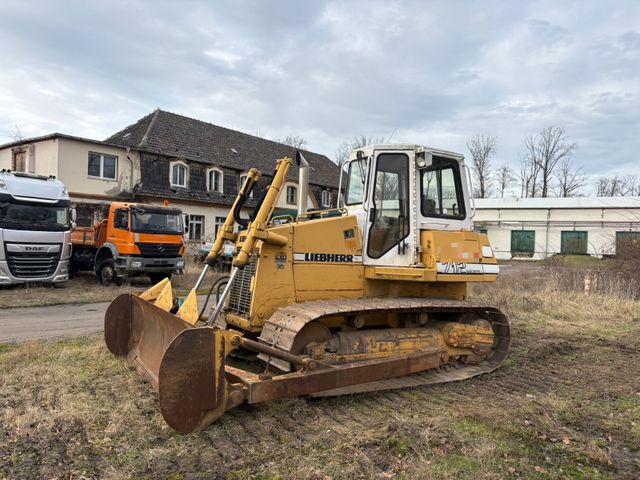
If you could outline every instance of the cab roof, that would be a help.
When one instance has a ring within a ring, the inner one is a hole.
[[[354,149],[348,158],[351,160],[356,158],[356,153],[359,149],[366,155],[372,154],[373,151],[388,150],[396,151],[399,150],[411,150],[417,152],[428,152],[434,155],[455,159],[461,163],[464,159],[464,155],[459,153],[431,147],[414,144],[373,144]]]
[[[68,190],[62,182],[53,177],[49,177],[18,172],[5,171],[0,171],[0,193],[8,194],[17,199],[27,201],[41,201],[53,203],[62,200],[69,200]]]

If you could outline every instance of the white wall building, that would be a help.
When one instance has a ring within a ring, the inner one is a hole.
[[[578,197],[570,198],[475,199],[476,212],[474,222],[476,230],[487,233],[497,259],[525,258],[540,259],[556,254],[587,254],[595,256],[615,255],[620,246],[630,241],[640,241],[640,197]]]

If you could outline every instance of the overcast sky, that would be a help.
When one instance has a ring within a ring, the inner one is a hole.
[[[241,131],[274,138],[296,133],[308,140],[308,149],[333,157],[338,144],[359,134],[392,137],[392,141],[424,144],[468,154],[465,141],[478,132],[498,137],[498,148],[494,164],[518,165],[524,137],[552,124],[564,126],[570,139],[579,145],[574,158],[590,175],[640,173],[636,152],[640,151],[640,1],[441,1],[226,1],[188,2],[0,0],[0,144],[11,140],[17,125],[23,138],[54,132],[103,139],[158,107]]]

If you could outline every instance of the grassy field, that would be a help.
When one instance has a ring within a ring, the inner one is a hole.
[[[165,426],[155,396],[125,362],[111,356],[98,336],[64,341],[0,346],[0,478],[157,478],[304,479],[381,478],[418,479],[585,478],[640,478],[640,324],[640,302],[607,296],[556,292],[554,283],[509,277],[500,284],[474,289],[472,299],[497,305],[511,317],[513,335],[512,350],[504,366],[492,374],[458,383],[322,400],[295,399],[233,409],[203,433],[183,436]]]

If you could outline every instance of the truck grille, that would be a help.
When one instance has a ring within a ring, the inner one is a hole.
[[[251,305],[252,299],[251,282],[256,273],[257,263],[257,256],[254,255],[244,269],[239,271],[229,294],[229,299],[227,307],[227,312],[248,317]]]
[[[171,258],[179,256],[179,252],[182,245],[180,244],[169,244],[147,243],[136,243],[136,245],[140,251],[142,256],[146,257]]]
[[[47,277],[54,274],[58,265],[60,258],[60,252],[51,253],[19,252],[7,252],[7,264],[12,275],[17,278],[32,278]]]

